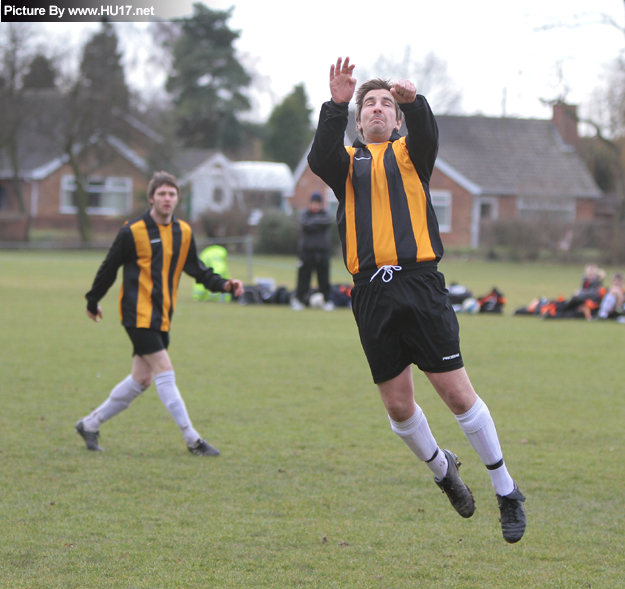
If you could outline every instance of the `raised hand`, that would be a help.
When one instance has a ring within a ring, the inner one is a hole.
[[[416,90],[416,86],[408,80],[401,79],[394,83],[391,92],[397,103],[401,104],[405,104],[414,102],[417,93]]]
[[[354,93],[356,85],[356,79],[351,76],[355,66],[350,64],[349,57],[346,57],[344,63],[340,56],[335,65],[333,64],[330,69],[330,87],[332,98],[335,103],[344,103],[350,101]]]

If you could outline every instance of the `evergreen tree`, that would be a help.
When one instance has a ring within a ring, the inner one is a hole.
[[[83,95],[91,102],[94,107],[103,108],[109,111],[116,108],[124,112],[128,111],[130,99],[130,92],[126,84],[123,66],[121,62],[122,55],[118,48],[118,39],[115,29],[111,23],[103,21],[101,31],[93,35],[84,48],[83,55],[80,67],[81,81],[83,88]]]
[[[192,16],[178,20],[180,34],[170,47],[173,59],[172,72],[167,81],[166,88],[173,96],[178,134],[187,147],[235,149],[241,140],[240,128],[233,122],[238,122],[237,114],[250,108],[249,99],[241,92],[251,83],[251,78],[236,58],[233,42],[239,37],[239,33],[228,28],[227,23],[233,10],[215,11],[199,3],[194,3]]]
[[[50,59],[41,54],[37,54],[30,63],[28,72],[25,75],[23,81],[23,88],[28,89],[50,89],[55,87],[56,71]]]
[[[266,136],[263,147],[265,155],[272,160],[287,163],[292,170],[296,168],[311,140],[313,135],[313,131],[310,120],[312,110],[308,105],[307,95],[303,84],[298,84],[293,90],[273,111],[267,123]]]

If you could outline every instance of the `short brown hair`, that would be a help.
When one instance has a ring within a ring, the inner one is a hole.
[[[152,178],[149,183],[147,191],[147,197],[150,202],[155,192],[160,186],[164,185],[168,185],[174,187],[180,196],[180,190],[179,186],[178,181],[175,176],[163,171],[155,172]]]
[[[372,79],[362,84],[358,89],[356,93],[356,121],[359,122],[361,112],[366,94],[370,91],[379,89],[386,90],[390,92],[392,85],[389,80],[385,80],[380,78]],[[397,121],[401,121],[403,118],[403,114],[397,102],[395,101]]]

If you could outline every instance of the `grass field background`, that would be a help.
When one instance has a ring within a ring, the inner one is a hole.
[[[497,285],[509,299],[504,316],[459,315],[464,359],[471,378],[495,418],[509,469],[527,497],[528,530],[519,545],[507,545],[501,537],[496,501],[487,473],[451,415],[416,369],[417,397],[441,446],[457,452],[463,464],[461,472],[476,496],[477,512],[469,521],[457,516],[428,473],[391,431],[362,352],[350,310],[292,312],[289,308],[192,302],[190,278],[182,277],[170,351],[180,388],[196,428],[223,453],[217,460],[192,457],[152,386],[126,411],[101,428],[103,453],[89,453],[73,430],[75,422],[104,400],[113,386],[130,372],[130,346],[117,314],[118,283],[103,301],[104,321],[96,325],[84,316],[84,295],[105,252],[0,252],[0,519],[0,587],[13,588],[318,588],[607,588],[625,587],[624,424],[623,350],[625,327],[614,322],[547,321],[510,314],[536,296],[570,295],[580,282],[582,267],[541,264],[528,265],[450,260],[440,266],[448,280],[463,283],[479,296]],[[256,257],[253,274],[293,287],[295,276],[294,258]],[[245,259],[230,257],[232,274],[246,276]],[[332,282],[349,282],[339,260],[334,263]]]

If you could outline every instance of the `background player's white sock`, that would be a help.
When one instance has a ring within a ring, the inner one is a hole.
[[[478,397],[476,402],[470,410],[463,414],[456,416],[457,421],[472,446],[486,466],[496,493],[503,496],[512,492],[514,488],[514,483],[506,468],[495,425],[489,410],[482,399]]]
[[[427,419],[419,406],[415,402],[415,412],[412,417],[405,421],[401,422],[396,422],[389,415],[389,420],[393,431],[401,438],[416,456],[426,464],[439,480],[445,477],[448,468],[446,456],[439,448],[431,432]]]
[[[83,420],[83,425],[86,431],[93,432],[97,432],[102,424],[127,408],[133,400],[137,398],[146,388],[135,381],[131,374],[128,377],[116,385],[112,390],[107,400]]]
[[[167,409],[180,429],[187,445],[193,445],[201,437],[193,427],[184,402],[176,385],[175,378],[175,372],[172,370],[163,372],[155,376],[154,380],[157,390],[160,399]]]

